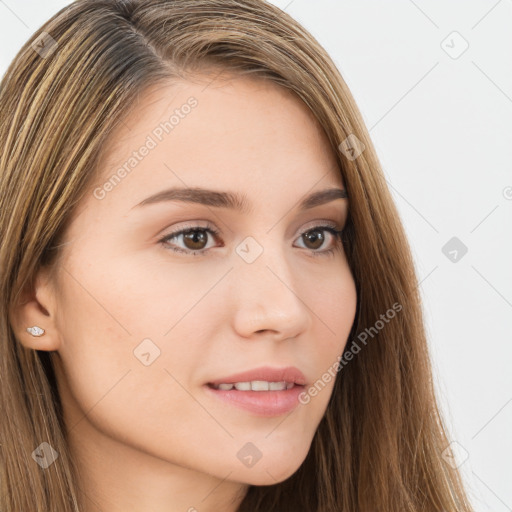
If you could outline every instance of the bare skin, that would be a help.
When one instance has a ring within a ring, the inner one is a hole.
[[[275,85],[255,79],[233,78],[225,82],[185,82],[155,87],[140,98],[132,113],[118,130],[101,165],[101,176],[79,207],[66,234],[55,282],[41,269],[35,290],[19,309],[16,328],[21,342],[32,349],[52,351],[72,453],[77,457],[88,512],[194,512],[235,512],[250,485],[272,485],[291,477],[305,459],[332,392],[334,379],[307,404],[299,404],[289,413],[266,418],[220,400],[204,387],[212,380],[265,365],[270,367],[297,366],[312,385],[343,352],[356,312],[356,288],[341,242],[321,225],[343,229],[348,213],[348,199],[339,198],[300,212],[299,202],[314,191],[345,187],[328,141],[306,106],[297,97]],[[136,206],[149,196],[172,187],[198,187],[247,195],[251,213],[176,200]],[[110,187],[104,183],[146,142],[149,135],[192,97],[198,100],[169,132],[151,149],[121,181]],[[258,462],[249,468],[237,454],[249,442],[262,453]],[[198,242],[187,241],[183,234],[161,243],[162,237],[192,225],[200,229]],[[35,324],[46,329],[45,335],[36,339],[23,330]],[[250,263],[240,255],[255,253],[260,246],[263,252]],[[323,243],[307,239],[305,231],[324,236]],[[210,225],[220,232],[217,236],[205,231]],[[188,252],[173,252],[171,246]]]

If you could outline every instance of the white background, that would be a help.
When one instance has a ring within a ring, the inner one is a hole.
[[[419,277],[439,399],[453,440],[457,442],[457,459],[477,511],[512,512],[512,318],[512,0],[495,1],[355,0],[272,0],[310,30],[331,55],[353,93],[369,129],[411,243]],[[0,0],[0,71],[2,75],[20,47],[41,24],[69,1]],[[452,262],[441,250],[452,237],[457,237],[469,250]]]

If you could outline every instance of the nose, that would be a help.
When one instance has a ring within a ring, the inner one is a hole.
[[[311,321],[311,312],[306,305],[308,297],[300,297],[305,292],[300,287],[301,277],[293,273],[281,253],[271,256],[268,251],[264,251],[257,260],[249,264],[244,261],[239,261],[231,275],[231,294],[233,317],[233,326],[238,335],[245,338],[254,338],[269,337],[276,341],[295,337],[308,329]]]

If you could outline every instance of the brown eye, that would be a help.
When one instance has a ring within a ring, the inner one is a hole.
[[[158,241],[165,247],[177,252],[195,256],[199,256],[206,255],[210,247],[207,247],[209,235],[216,239],[220,233],[210,223],[206,227],[198,226],[187,226],[186,228],[167,235]],[[342,249],[342,231],[335,230],[335,227],[327,225],[321,225],[312,228],[302,233],[299,237],[305,244],[303,248],[308,249],[313,256],[332,256],[335,251]],[[326,240],[325,231],[331,234],[332,241],[329,249],[318,250],[326,244]]]
[[[328,256],[333,254],[335,250],[340,250],[342,247],[342,230],[336,230],[335,227],[327,225],[321,225],[312,228],[302,233],[301,238],[304,242],[306,249],[310,249],[312,256]],[[325,232],[329,232],[333,240],[330,248],[323,250],[319,250],[326,242]]]
[[[208,237],[205,230],[196,229],[191,231],[185,232],[183,234],[183,241],[187,249],[194,250],[200,250],[204,249],[207,243]]]
[[[302,235],[307,242],[313,244],[307,247],[315,250],[321,248],[325,240],[325,236],[321,232],[324,230],[316,228],[307,232]]]
[[[190,226],[178,231],[171,233],[158,241],[166,247],[176,252],[194,255],[202,255],[208,253],[208,248],[207,246],[209,238],[215,238],[220,234],[209,222],[206,227],[198,226]],[[174,242],[180,242],[178,244]]]

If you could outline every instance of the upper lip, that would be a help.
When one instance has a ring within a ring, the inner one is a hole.
[[[303,373],[298,368],[290,366],[288,367],[275,368],[273,367],[265,366],[213,380],[208,383],[216,385],[224,383],[230,384],[231,383],[255,381],[280,382],[284,381],[290,383],[294,383],[298,385],[306,385],[306,379]]]

